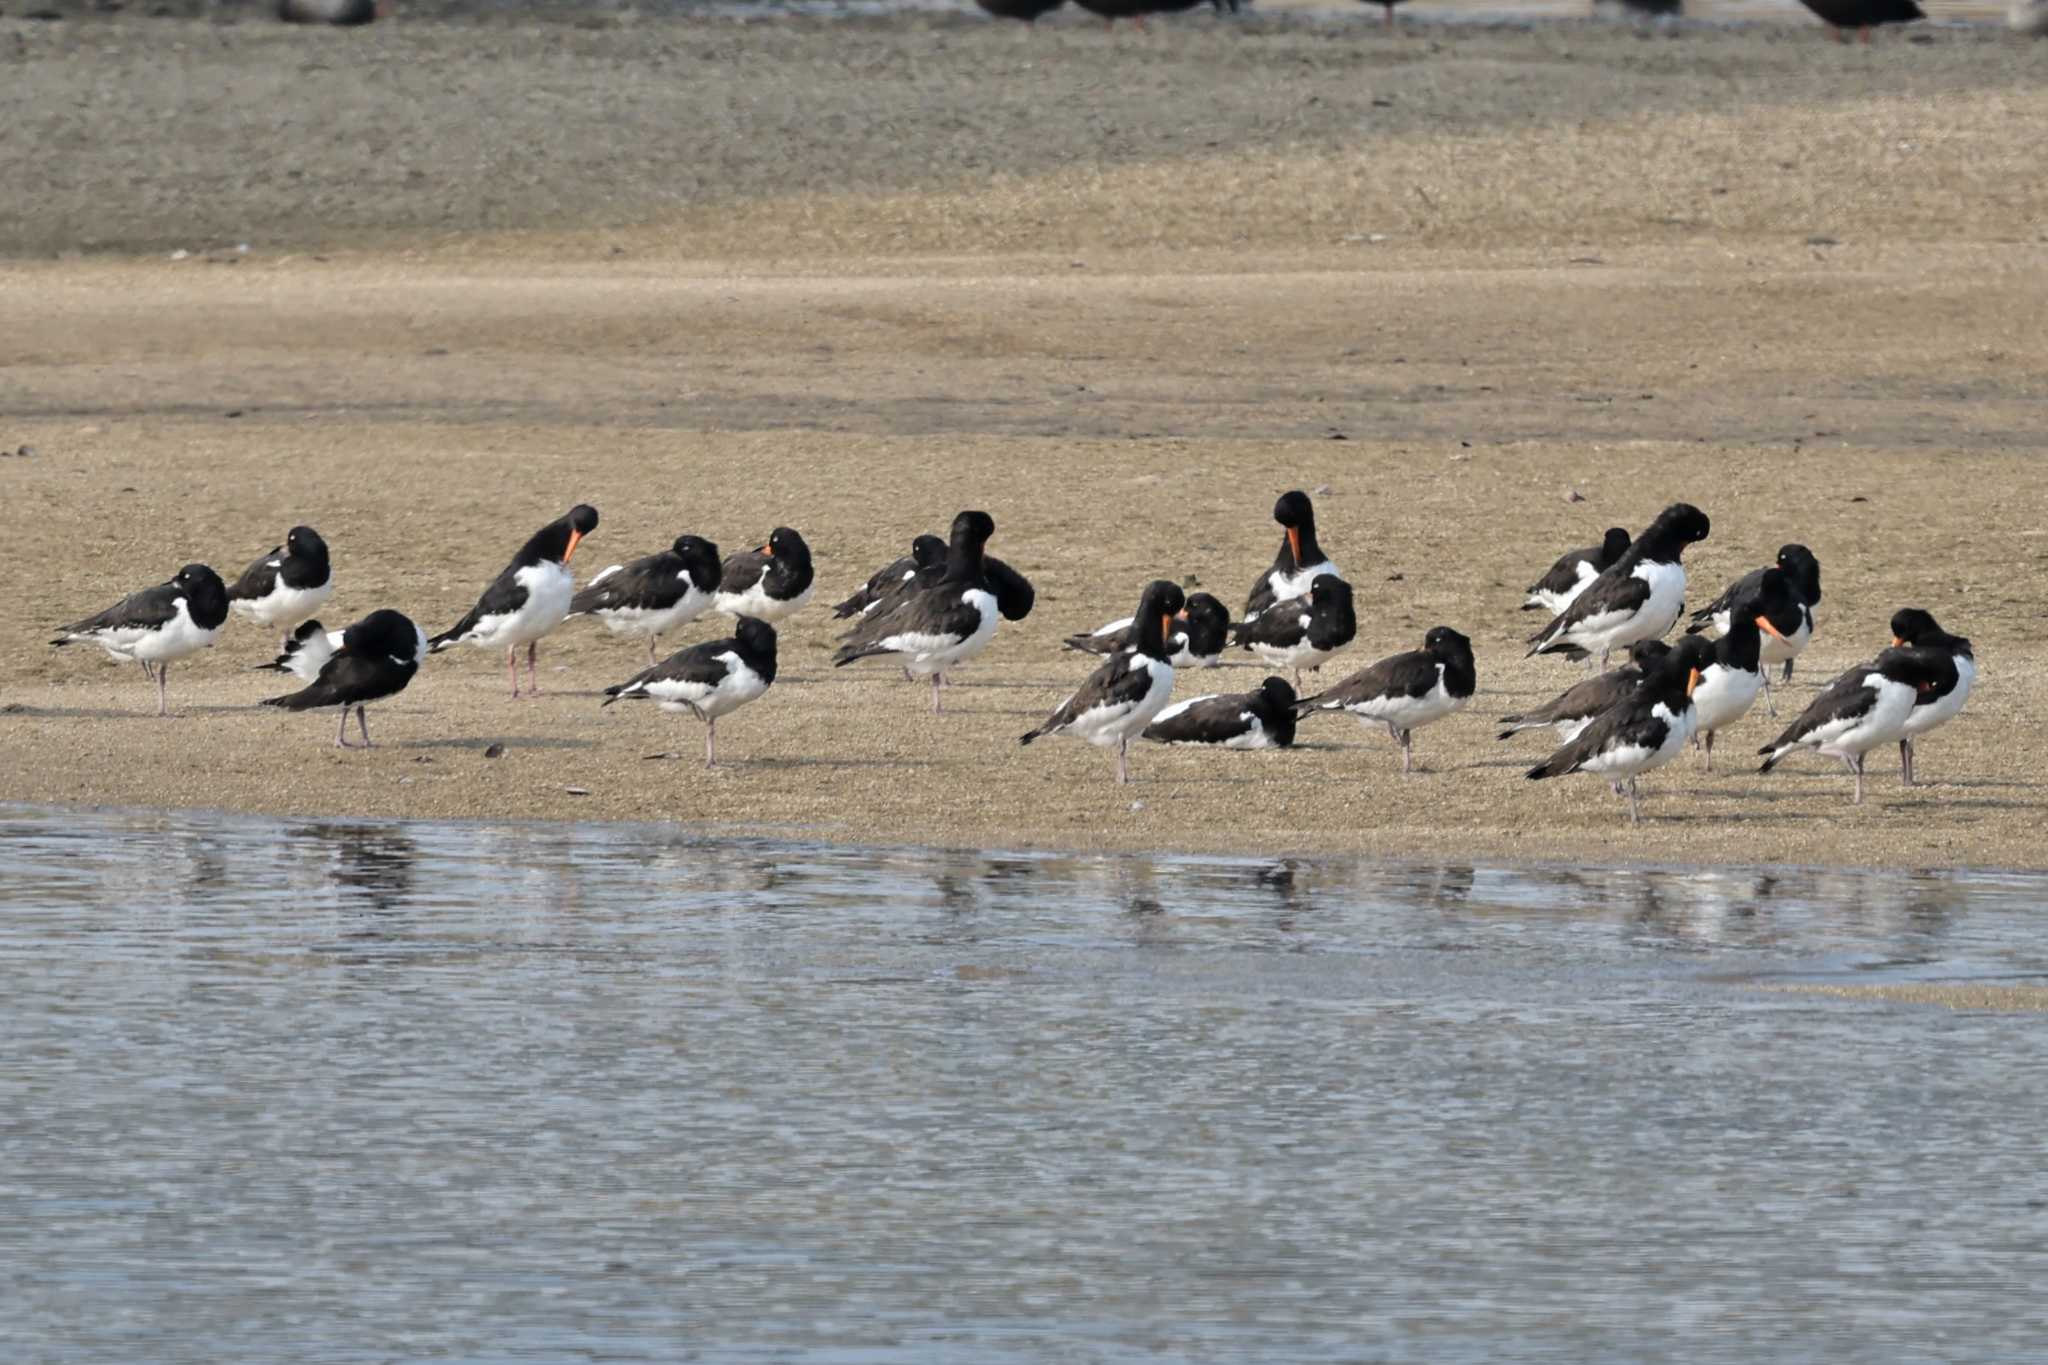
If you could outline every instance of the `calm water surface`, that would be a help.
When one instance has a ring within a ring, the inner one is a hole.
[[[881,851],[704,839],[661,829],[283,822],[195,815],[0,811],[0,1351],[9,1361],[882,1361],[2038,1359],[2048,1332],[2048,1041],[2043,1016],[1900,1006],[1761,988],[1792,983],[2035,979],[2048,972],[2039,877],[1756,870],[1658,871]]]

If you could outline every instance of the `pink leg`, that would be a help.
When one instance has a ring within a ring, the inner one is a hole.
[[[159,693],[159,709],[158,713],[160,717],[168,715],[167,702],[167,683],[168,661],[157,665],[156,677]]]
[[[932,707],[934,715],[943,713],[941,694],[941,675],[935,673],[932,677]]]
[[[346,748],[352,747],[346,739],[346,730],[349,708],[345,706],[341,710],[340,725],[336,742],[337,747]]]
[[[706,769],[716,768],[715,757],[715,718],[708,718],[707,722],[706,741]]]
[[[527,658],[528,672],[528,697],[539,696],[539,689],[537,683],[537,640],[528,644]]]
[[[516,647],[510,647],[507,654],[508,669],[511,681],[511,695],[515,700],[520,696]]]

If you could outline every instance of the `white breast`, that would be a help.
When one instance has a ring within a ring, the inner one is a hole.
[[[110,653],[148,662],[163,663],[185,658],[214,644],[220,632],[218,627],[210,630],[200,628],[191,618],[187,599],[180,597],[175,601],[175,614],[172,620],[153,630],[125,630],[111,633],[125,638],[125,645],[117,650],[113,644],[103,640]]]
[[[574,591],[573,575],[561,564],[548,561],[516,570],[515,580],[527,593],[526,600],[516,611],[484,616],[466,638],[470,642],[486,647],[508,648],[539,640],[566,620]]]
[[[1443,683],[1444,667],[1440,662],[1437,667],[1437,682],[1429,691],[1418,697],[1403,695],[1372,698],[1345,708],[1366,722],[1386,724],[1395,730],[1414,730],[1450,715],[1466,704],[1471,698],[1452,697]]]
[[[746,590],[737,593],[719,592],[715,598],[715,606],[720,613],[734,617],[747,616],[773,623],[794,614],[810,601],[815,590],[815,581],[794,598],[784,601],[771,597],[766,590],[766,574]]]
[[[1616,778],[1631,778],[1664,765],[1677,756],[1692,737],[1697,727],[1697,709],[1689,705],[1675,713],[1660,702],[1651,709],[1652,716],[1665,722],[1664,742],[1654,748],[1643,745],[1620,745],[1611,747],[1581,765],[1585,771]]]
[[[332,574],[325,583],[313,588],[293,588],[286,585],[281,577],[274,582],[272,590],[261,598],[234,601],[230,605],[236,613],[262,626],[287,631],[316,614],[321,606],[331,598],[334,590]]]
[[[1702,672],[1701,679],[1692,696],[1697,715],[1697,728],[1702,731],[1717,731],[1733,723],[1748,712],[1762,688],[1761,671],[1740,671],[1715,662]]]
[[[1954,660],[1958,674],[1958,685],[1947,695],[1925,706],[1915,705],[1903,725],[1903,733],[1907,736],[1921,735],[1951,720],[1964,708],[1976,676],[1975,660],[1957,655]]]
[[[1815,729],[1799,741],[1822,753],[1838,757],[1855,757],[1881,745],[1901,738],[1917,697],[1916,688],[1893,681],[1874,671],[1864,676],[1863,684],[1874,689],[1876,696],[1870,708],[1860,716],[1839,718]]]
[[[668,607],[659,609],[627,606],[599,608],[594,612],[612,634],[630,638],[640,638],[658,636],[693,620],[709,607],[712,595],[690,585],[681,598]]]
[[[1090,708],[1077,717],[1065,728],[1077,736],[1097,745],[1111,745],[1135,736],[1156,719],[1167,703],[1172,689],[1174,670],[1170,663],[1135,654],[1136,665],[1151,674],[1148,689],[1136,703],[1124,702]]]
[[[977,609],[978,620],[974,630],[966,637],[905,631],[885,638],[881,643],[890,650],[904,656],[904,666],[913,674],[924,676],[942,672],[979,654],[993,638],[999,618],[995,598],[989,592],[979,589],[968,589],[961,594],[960,601]]]

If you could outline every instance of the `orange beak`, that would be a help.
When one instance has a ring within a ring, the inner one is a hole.
[[[573,557],[574,552],[583,537],[581,532],[572,528],[567,548],[561,562],[566,566]]]
[[[764,556],[773,557],[774,553],[771,542],[760,547],[760,551]]]
[[[1905,641],[1900,637],[1893,635],[1891,642],[1894,647],[1905,647]]]
[[[1784,642],[1787,638],[1764,616],[1760,615],[1755,618],[1756,625],[1765,633]]]
[[[1700,670],[1695,668],[1689,670],[1689,674],[1686,692],[1688,699],[1692,696],[1701,676]]]
[[[1301,549],[1301,536],[1298,528],[1288,527],[1285,533],[1290,552],[1299,568]]]
[[[1163,636],[1171,637],[1172,632],[1172,628],[1175,617],[1169,614],[1162,614],[1162,632]]]

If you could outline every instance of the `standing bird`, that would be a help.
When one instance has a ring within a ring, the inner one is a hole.
[[[1210,593],[1198,592],[1186,595],[1185,606],[1167,640],[1174,667],[1218,667],[1231,627],[1226,606]],[[1114,653],[1131,645],[1134,618],[1127,617],[1107,623],[1091,633],[1068,636],[1064,642],[1066,648],[1101,655]]]
[[[1272,517],[1283,527],[1283,540],[1273,565],[1252,587],[1241,619],[1250,621],[1276,602],[1306,595],[1315,577],[1342,575],[1317,542],[1314,509],[1308,495],[1298,489],[1284,494],[1276,502]]]
[[[1676,621],[1682,609],[1687,583],[1681,555],[1686,545],[1706,538],[1711,528],[1707,515],[1688,503],[1669,505],[1614,563],[1598,575],[1550,624],[1530,638],[1528,656],[1559,652],[1575,658],[1597,653],[1603,669],[1610,654],[1639,640],[1661,638]]]
[[[946,542],[936,535],[920,534],[913,539],[909,554],[892,561],[871,575],[862,588],[833,607],[833,618],[839,619],[868,614],[890,595],[916,579],[919,571],[927,569],[942,570],[946,556]]]
[[[977,6],[992,17],[1018,20],[1032,25],[1038,18],[1059,8],[1066,0],[976,0]]]
[[[1116,18],[1128,18],[1142,31],[1145,27],[1145,19],[1147,15],[1184,11],[1198,7],[1205,0],[1075,0],[1078,6],[1103,18],[1112,29]],[[1238,12],[1239,0],[1207,0],[1212,9],[1220,13],[1227,10],[1232,13]]]
[[[1868,44],[1872,28],[1887,24],[1905,24],[1926,18],[1926,14],[1914,0],[1800,0],[1804,5],[1829,25],[1837,42],[1847,43],[1847,29],[1859,30],[1862,42]]]
[[[1111,656],[1037,728],[1020,736],[1020,744],[1028,745],[1041,736],[1066,732],[1099,746],[1118,746],[1117,783],[1128,783],[1128,746],[1131,739],[1141,734],[1167,705],[1175,675],[1165,640],[1174,618],[1185,606],[1183,590],[1167,580],[1155,580],[1146,586],[1135,613],[1131,647]]]
[[[1404,0],[1363,0],[1367,3],[1375,3],[1383,6],[1384,16],[1384,27],[1390,31],[1394,26],[1394,11],[1396,6]]]
[[[1169,705],[1143,732],[1143,738],[1164,744],[1199,744],[1246,750],[1291,747],[1296,733],[1295,690],[1283,677],[1267,677],[1259,688],[1240,694],[1204,695]]]
[[[652,699],[665,711],[693,714],[707,724],[705,767],[715,768],[715,725],[718,718],[763,695],[774,681],[777,664],[777,636],[773,625],[744,615],[737,622],[734,637],[709,641],[686,648],[623,683],[607,688],[604,708],[619,700]]]
[[[1569,743],[1524,775],[1533,781],[1584,771],[1605,777],[1616,793],[1628,797],[1630,823],[1639,822],[1637,780],[1641,774],[1673,761],[1693,734],[1698,716],[1691,697],[1713,647],[1698,637],[1688,636],[1652,666],[1634,691],[1603,713]]]
[[[1343,711],[1358,717],[1364,724],[1382,723],[1401,748],[1403,775],[1412,772],[1412,732],[1464,708],[1476,691],[1476,668],[1470,639],[1448,626],[1436,626],[1426,633],[1422,649],[1389,656],[1355,673],[1327,691],[1296,702],[1296,714]]]
[[[1625,528],[1615,527],[1607,530],[1601,545],[1565,552],[1544,575],[1527,589],[1527,595],[1521,610],[1543,610],[1553,616],[1564,610],[1602,572],[1618,560],[1629,548],[1632,539]]]
[[[297,692],[264,700],[261,704],[295,711],[340,706],[340,726],[335,744],[343,748],[354,747],[346,739],[346,725],[351,707],[355,709],[364,748],[372,747],[367,731],[366,704],[396,695],[409,685],[429,651],[424,633],[408,618],[395,610],[383,609],[342,630],[340,644],[323,663],[309,686]]]
[[[1950,685],[1945,678],[1917,696],[1915,706],[1905,722],[1900,740],[1903,784],[1915,786],[1913,761],[1915,738],[1947,723],[1964,708],[1977,672],[1971,641],[1942,630],[1930,613],[1913,607],[1897,611],[1890,622],[1894,646],[1905,646],[1949,655],[1955,670],[1955,681]]]
[[[313,619],[302,623],[284,639],[281,651],[270,663],[256,666],[255,671],[289,672],[309,684],[316,679],[321,669],[342,644],[343,632],[326,630],[319,620]]]
[[[762,546],[728,557],[724,562],[713,606],[722,614],[736,617],[747,616],[774,624],[792,615],[810,602],[815,587],[811,551],[801,535],[792,528],[777,526]]]
[[[1773,621],[1780,633],[1764,641],[1761,662],[1766,665],[1783,664],[1782,680],[1790,681],[1796,656],[1811,642],[1815,627],[1812,609],[1821,601],[1821,570],[1817,559],[1807,547],[1793,542],[1780,548],[1773,566],[1751,571],[1735,581],[1707,606],[1693,613],[1687,633],[1698,633],[1711,627],[1719,636],[1727,634],[1731,603],[1754,588],[1772,568],[1782,574],[1794,594],[1797,611],[1787,616],[1781,599],[1774,596]],[[1766,668],[1763,687],[1769,714],[1776,715],[1770,693],[1770,679]]]
[[[650,667],[656,662],[656,640],[663,634],[695,619],[709,607],[722,575],[718,546],[692,534],[677,537],[669,549],[602,570],[570,601],[569,616],[594,615],[616,636],[646,638]]]
[[[1506,727],[1496,738],[1505,741],[1526,730],[1549,728],[1556,730],[1559,744],[1570,742],[1605,711],[1632,693],[1644,677],[1670,650],[1670,646],[1656,640],[1644,640],[1629,647],[1629,663],[1578,682],[1550,702],[1528,712],[1500,717]]]
[[[307,525],[291,528],[284,542],[250,564],[228,590],[229,605],[236,614],[264,628],[288,631],[314,615],[331,596],[334,589],[328,547],[317,531]]]
[[[1783,574],[1775,568],[1765,570],[1754,586],[1736,597],[1725,618],[1728,622],[1693,693],[1696,716],[1695,741],[1703,750],[1706,770],[1712,772],[1712,751],[1716,733],[1744,717],[1765,685],[1765,667],[1761,660],[1764,639],[1781,641],[1785,638],[1777,622],[1798,619],[1802,606]]]
[[[1905,726],[1920,697],[1958,688],[1957,670],[1951,654],[1936,649],[1889,648],[1874,661],[1851,668],[1831,682],[1778,738],[1756,751],[1766,757],[1758,771],[1769,772],[1788,754],[1803,748],[1842,760],[1855,777],[1854,803],[1862,802],[1865,758],[1869,750],[1905,737]]]
[[[580,503],[562,517],[537,530],[467,613],[452,627],[429,640],[430,651],[437,653],[457,643],[505,649],[514,698],[520,697],[516,654],[518,645],[527,645],[528,697],[537,696],[537,642],[567,619],[574,594],[573,576],[567,567],[580,541],[598,526],[598,511]]]
[[[1274,603],[1258,616],[1232,626],[1232,643],[1255,653],[1272,669],[1293,669],[1297,688],[1304,669],[1316,669],[1356,637],[1356,619],[1351,586],[1340,578],[1326,575],[1316,578],[1305,600],[1291,597]]]
[[[167,673],[169,663],[213,646],[229,614],[227,591],[219,576],[205,564],[187,564],[170,581],[135,593],[99,614],[66,627],[50,643],[57,648],[82,641],[97,644],[113,658],[140,662],[145,675],[158,685],[160,716],[167,715]]]
[[[393,0],[280,0],[277,7],[278,17],[284,22],[297,24],[343,26],[361,26],[392,15],[394,11]]]
[[[896,654],[907,674],[932,678],[932,713],[942,714],[942,674],[979,654],[993,638],[999,617],[998,603],[984,573],[984,549],[995,528],[988,513],[970,510],[959,513],[951,524],[945,572],[932,581],[915,583],[865,617],[841,637],[845,642],[833,657],[836,668],[867,658]]]

